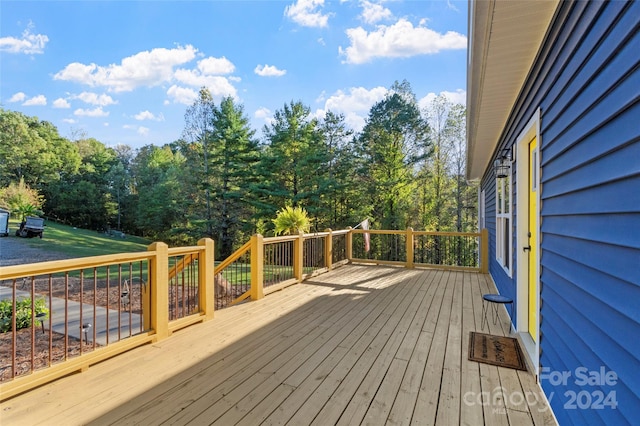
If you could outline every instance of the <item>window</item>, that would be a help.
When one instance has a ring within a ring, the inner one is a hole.
[[[486,228],[485,217],[485,190],[480,191],[479,202],[479,233],[482,229]]]
[[[511,166],[509,166],[509,172],[507,177],[496,179],[496,259],[511,277],[511,269],[512,249],[511,238],[512,240],[511,227]]]

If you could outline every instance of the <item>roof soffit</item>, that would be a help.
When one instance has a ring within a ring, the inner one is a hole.
[[[475,1],[469,9],[469,58],[467,82],[467,178],[476,179],[481,177],[488,166],[513,107],[535,59],[558,4],[558,1],[521,1],[492,0],[488,1]]]

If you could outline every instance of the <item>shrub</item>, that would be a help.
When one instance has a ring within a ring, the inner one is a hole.
[[[8,187],[0,188],[0,207],[9,209],[18,219],[23,220],[25,216],[42,214],[40,210],[44,202],[44,198],[37,190],[30,188],[24,181],[22,177],[18,183],[11,182]]]
[[[296,234],[299,232],[309,232],[310,226],[310,221],[306,211],[300,207],[295,207],[287,206],[277,212],[276,218],[272,220],[275,226],[275,235],[284,234]]]
[[[43,313],[48,316],[49,311],[43,298],[37,298],[34,303],[35,310],[35,314],[33,315],[32,314],[32,303],[30,298],[22,298],[16,301],[16,330],[30,327],[32,323],[32,316],[34,316]],[[4,333],[12,330],[12,326],[13,308],[11,299],[5,299],[0,301],[0,332]]]

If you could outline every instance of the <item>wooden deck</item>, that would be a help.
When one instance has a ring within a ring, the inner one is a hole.
[[[0,404],[0,422],[4,425],[69,424],[221,424],[279,424],[308,425],[357,424],[530,425],[555,424],[531,373],[467,361],[469,332],[480,328],[481,294],[494,290],[489,276],[475,273],[348,265],[255,301],[216,312],[214,320],[189,327],[156,344],[144,346]],[[509,335],[509,326],[503,317],[496,326],[490,322],[490,334]]]

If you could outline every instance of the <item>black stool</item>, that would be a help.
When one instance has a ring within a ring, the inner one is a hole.
[[[514,302],[511,298],[498,294],[483,294],[483,304],[481,325],[481,329],[484,330],[484,323],[486,322],[488,327],[488,323],[487,312],[491,309],[489,304],[493,304],[494,308],[492,311],[493,323],[495,325],[497,321],[498,311],[498,304],[511,304]]]

